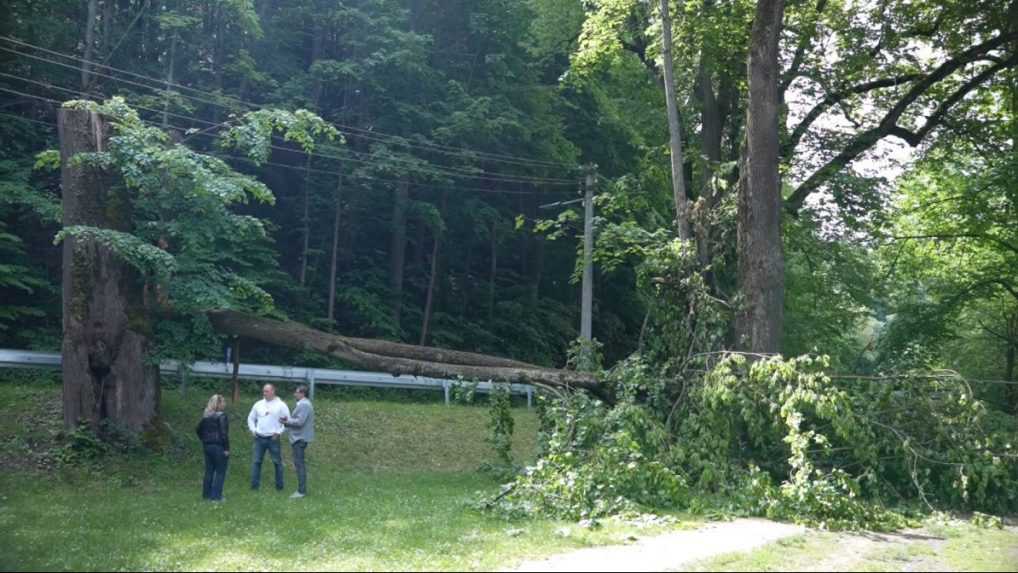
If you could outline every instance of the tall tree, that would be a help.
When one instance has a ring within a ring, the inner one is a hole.
[[[780,353],[784,310],[784,259],[781,236],[782,197],[779,170],[779,118],[781,111],[778,87],[780,79],[779,46],[784,14],[784,0],[759,0],[751,34],[748,69],[749,95],[746,154],[738,204],[738,240],[740,287],[743,305],[736,323],[737,348],[756,353]]]
[[[392,322],[397,338],[400,338],[404,291],[404,276],[406,253],[407,212],[409,201],[409,182],[403,181],[397,184],[393,192],[391,224],[391,236],[389,254],[389,273],[390,301],[392,316]]]

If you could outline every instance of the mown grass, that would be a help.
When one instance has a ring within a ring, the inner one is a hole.
[[[251,441],[243,428],[248,406],[256,399],[256,384],[247,384],[240,408],[231,408],[233,447],[224,505],[216,506],[200,501],[202,462],[193,429],[208,396],[216,386],[192,386],[185,397],[175,390],[164,391],[163,415],[173,429],[171,447],[161,454],[116,455],[70,468],[53,462],[46,452],[54,446],[50,435],[59,430],[59,385],[25,378],[0,384],[0,453],[4,458],[0,489],[0,570],[489,570],[509,567],[520,561],[578,547],[619,542],[634,531],[628,526],[610,523],[596,532],[552,520],[506,521],[472,508],[481,493],[497,492],[497,482],[476,470],[491,458],[486,429],[487,409],[475,406],[446,406],[429,396],[393,399],[348,392],[320,393],[316,402],[318,440],[309,450],[311,496],[299,502],[286,499],[295,484],[288,446],[283,451],[288,464],[286,492],[278,493],[272,489],[271,464],[266,460],[261,492],[248,490]],[[538,421],[532,412],[517,407],[514,452],[518,461],[533,458]]]

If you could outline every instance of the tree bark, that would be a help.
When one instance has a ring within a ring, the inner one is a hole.
[[[424,315],[421,332],[420,343],[421,347],[427,345],[428,339],[430,332],[430,327],[433,310],[439,264],[439,257],[442,239],[442,231],[437,229],[433,231],[433,243],[431,257],[431,265],[429,283],[426,298]],[[443,219],[445,218],[448,196],[448,192],[443,192],[440,213]]]
[[[684,161],[676,92],[672,51],[672,22],[669,7],[670,0],[660,0],[660,9],[662,24],[662,52],[666,103],[670,140],[672,185],[676,217],[675,222],[680,240],[688,240],[692,238],[689,216],[687,193],[685,186]]]
[[[491,260],[490,267],[489,287],[488,298],[488,319],[491,323],[494,319],[496,299],[496,284],[497,272],[498,236],[497,221],[493,220],[491,224],[490,237],[490,256]]]
[[[1018,382],[1016,379],[1016,354],[1018,354],[1018,312],[1014,312],[1008,319],[1005,344],[1007,344],[1005,363],[1005,380],[1012,382]],[[1009,403],[1012,414],[1018,415],[1018,386],[1011,385],[1007,386]]]
[[[750,95],[747,119],[747,153],[738,206],[738,230],[739,272],[743,302],[736,324],[737,348],[756,353],[780,353],[784,314],[784,260],[781,239],[781,198],[779,167],[779,39],[783,20],[784,0],[760,0],[758,4],[751,34],[748,70]]]
[[[435,290],[437,279],[438,259],[440,250],[441,236],[436,230],[433,240],[433,246],[431,256],[431,266],[429,282],[426,297],[425,307],[420,340],[420,345],[423,346],[427,345],[430,329],[430,325],[432,316]]]
[[[534,252],[532,260],[530,262],[527,277],[528,282],[529,298],[531,306],[535,310],[540,297],[540,286],[543,276],[545,253],[545,239],[543,234],[535,232],[532,225],[526,232],[533,235]],[[541,194],[534,194],[531,199],[528,217],[532,219],[536,218],[539,204],[541,198]]]
[[[394,195],[390,252],[390,284],[391,306],[394,326],[398,337],[401,330],[401,318],[403,302],[404,269],[405,263],[407,211],[407,207],[409,200],[409,183],[404,181],[399,183]]]
[[[334,322],[335,316],[336,287],[338,271],[338,260],[339,242],[342,213],[343,185],[343,177],[341,173],[338,177],[335,198],[335,212],[332,244],[328,304],[328,319],[330,324]]]
[[[325,333],[291,321],[279,321],[231,311],[222,311],[208,314],[213,326],[219,333],[247,338],[273,345],[301,350],[312,350],[338,358],[355,367],[391,373],[395,376],[410,375],[443,378],[455,378],[459,376],[469,380],[491,380],[505,382],[542,384],[559,388],[566,387],[601,390],[595,378],[586,373],[548,369],[497,357],[375,340],[356,339]]]
[[[67,238],[63,245],[63,327],[62,358],[64,423],[70,430],[83,422],[100,431],[106,421],[131,431],[140,431],[153,422],[158,412],[160,395],[158,367],[148,364],[148,317],[145,311],[143,278],[114,253],[91,239]],[[80,110],[60,109],[58,115],[62,167],[61,176],[64,227],[79,225],[128,231],[130,214],[123,211],[127,198],[118,196],[123,187],[111,185],[106,174],[70,160],[78,154],[104,151],[109,128],[98,114]]]
[[[705,61],[707,48],[701,56],[698,75],[698,92],[701,104],[702,146],[706,160],[704,168],[701,195],[698,204],[696,217],[692,217],[697,243],[698,253],[701,267],[707,270],[713,258],[713,231],[709,217],[717,205],[719,197],[714,179],[716,166],[722,162],[722,140],[723,120],[720,106],[714,90],[709,64]],[[716,273],[704,270],[704,278],[717,295],[718,289]]]

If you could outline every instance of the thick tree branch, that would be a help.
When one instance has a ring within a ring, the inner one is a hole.
[[[1018,301],[1018,287],[1005,280],[1002,279],[998,279],[993,282],[1004,288],[1007,291]]]
[[[1003,341],[1011,343],[1011,338],[1003,334],[998,332],[986,325],[981,321],[979,321],[979,324],[982,329],[989,334]]]
[[[914,147],[919,145],[926,136],[934,129],[941,124],[946,116],[953,107],[971,92],[986,82],[1002,70],[1018,65],[1018,52],[1009,58],[1001,61],[979,73],[964,84],[942,103],[937,108],[927,119],[923,126],[919,130],[912,132],[896,126],[891,134],[902,139]]]
[[[898,86],[921,78],[922,74],[908,74],[866,82],[852,87],[829,94],[809,111],[794,129],[782,149],[782,154],[785,158],[791,155],[815,121],[821,117],[827,110],[854,95],[859,95],[880,89]]]
[[[453,378],[462,377],[469,380],[488,380],[517,383],[533,383],[558,388],[572,387],[598,391],[602,390],[593,375],[570,371],[547,369],[485,355],[442,350],[374,340],[354,339],[322,332],[292,321],[279,321],[232,311],[209,312],[211,324],[219,333],[247,338],[277,346],[303,350],[311,350],[334,356],[356,367],[391,373],[395,376],[412,375],[440,378]],[[470,364],[450,363],[421,358],[423,357],[448,360],[464,359]],[[368,352],[363,348],[371,348],[375,352]]]
[[[782,78],[779,90],[783,94],[789,87],[794,80],[799,77],[802,66],[805,60],[805,55],[811,46],[817,31],[817,27],[815,24],[811,30],[805,31],[801,36],[789,68]],[[818,0],[816,8],[816,13],[818,16],[823,13],[827,6],[829,0]]]
[[[898,122],[910,106],[937,84],[966,65],[982,58],[988,53],[1018,39],[1018,32],[1008,32],[972,47],[942,64],[933,72],[914,82],[906,94],[887,112],[878,125],[856,135],[844,149],[804,181],[786,201],[786,208],[794,214],[801,208],[807,197],[819,189],[824,183],[886,136],[895,135],[908,138],[910,134],[898,126]],[[945,102],[951,100],[951,106],[939,108],[938,123],[942,120],[951,107],[967,93],[980,84],[965,83],[962,89],[969,88],[964,94],[955,94]],[[976,77],[983,77],[983,81],[989,78],[983,72]],[[1002,68],[994,65],[998,72]],[[930,130],[937,125],[931,123]]]
[[[967,238],[970,239],[976,239],[990,242],[1003,247],[1013,252],[1018,253],[1018,246],[1014,245],[1002,239],[979,233],[955,233],[951,234],[937,234],[898,236],[891,237],[895,240],[938,240],[961,239]]]

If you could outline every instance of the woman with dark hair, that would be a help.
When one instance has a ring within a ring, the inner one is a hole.
[[[203,498],[210,501],[219,502],[223,501],[223,490],[227,468],[230,449],[228,417],[225,413],[225,399],[218,394],[211,397],[206,408],[202,419],[197,428],[197,434],[202,443],[205,457],[205,475],[203,485]]]

